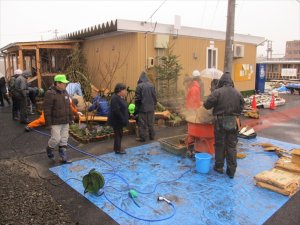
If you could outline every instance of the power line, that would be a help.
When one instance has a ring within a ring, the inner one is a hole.
[[[167,0],[164,0],[161,4],[153,13],[148,19],[147,21],[149,21],[151,19],[152,21],[152,18],[154,15],[162,6]]]
[[[202,12],[201,25],[201,27],[203,27],[204,15],[205,15],[206,7],[207,2],[205,0],[204,5]]]
[[[29,35],[42,34],[47,33],[54,32],[57,30],[50,30],[46,31],[37,32],[23,33],[19,33],[9,34],[1,33],[1,36],[12,36],[25,35]]]
[[[214,11],[212,20],[211,27],[212,28],[215,18],[215,15],[219,5],[220,0],[218,0]]]

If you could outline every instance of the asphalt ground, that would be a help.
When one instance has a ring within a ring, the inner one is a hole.
[[[53,175],[49,170],[49,168],[59,164],[58,162],[53,164],[48,161],[45,150],[49,137],[34,131],[30,132],[24,132],[24,126],[12,120],[10,107],[2,107],[0,110],[0,160],[16,158],[31,166],[32,170],[31,175],[46,180],[53,179]],[[300,145],[300,95],[288,95],[282,95],[286,100],[286,104],[278,107],[274,110],[266,109],[260,109],[260,120],[252,119],[242,118],[242,125],[248,124],[253,126],[258,136],[269,138]],[[58,179],[54,182],[44,182],[55,201],[59,202],[68,213],[76,224],[92,225],[103,224],[118,224],[101,210],[96,207],[85,198]],[[275,224],[300,224],[300,193],[299,191],[271,217],[264,223],[268,225]],[[112,152],[113,140],[108,140],[84,144],[79,143],[72,138],[70,138],[68,143],[88,153],[97,155]],[[157,138],[169,137],[186,133],[186,126],[175,127],[173,128],[162,126],[160,127],[156,126]],[[142,144],[136,141],[133,135],[123,137],[122,145],[125,149]],[[73,150],[68,150],[69,157],[74,161],[89,157]],[[42,127],[37,130],[46,133],[50,132]],[[34,119],[38,115],[32,115],[29,119]]]

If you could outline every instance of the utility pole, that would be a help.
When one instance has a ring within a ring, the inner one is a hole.
[[[232,74],[232,70],[233,52],[233,46],[234,32],[234,28],[235,8],[235,0],[228,0],[227,20],[226,35],[225,49],[224,66],[224,72],[228,72],[231,74]]]
[[[268,40],[267,43],[267,60],[272,59],[272,50],[273,52],[272,47],[272,41]]]
[[[58,30],[56,29],[54,31],[56,41],[58,38]]]

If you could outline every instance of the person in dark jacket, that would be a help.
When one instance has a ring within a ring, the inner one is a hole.
[[[149,136],[150,140],[154,140],[155,136],[154,125],[154,115],[155,109],[157,102],[156,93],[154,85],[149,81],[145,72],[142,72],[139,78],[137,87],[135,93],[135,102],[136,110],[138,114],[138,122],[139,134],[139,138],[135,139],[138,141],[144,142],[146,139],[146,131],[148,127]]]
[[[236,117],[240,115],[243,109],[245,103],[243,97],[240,92],[235,89],[230,73],[224,73],[220,79],[218,83],[217,88],[209,95],[207,99],[204,103],[204,107],[207,109],[213,108],[213,114],[215,117],[214,131],[215,139],[215,161],[214,170],[219,173],[223,173],[224,161],[226,157],[227,166],[226,173],[230,178],[233,178],[236,171],[237,164],[236,157],[237,152],[236,150],[238,130],[236,121]]]
[[[54,159],[53,149],[54,150],[58,144],[59,148],[59,154],[63,163],[70,163],[69,159],[68,161],[66,151],[69,134],[69,124],[73,122],[73,118],[72,111],[70,105],[70,101],[68,93],[66,91],[66,84],[69,82],[64,74],[59,74],[54,77],[54,85],[45,93],[44,102],[44,109],[45,123],[46,127],[51,127],[51,137],[48,142],[48,145],[46,149],[48,158],[52,160]]]
[[[111,99],[110,110],[108,118],[108,124],[113,127],[114,133],[114,147],[113,147],[116,154],[126,154],[126,152],[125,151],[121,149],[121,144],[123,133],[123,127],[126,127],[128,124],[128,108],[127,103],[125,100],[125,98],[127,94],[127,90],[126,85],[122,83],[119,83],[115,85],[114,93]]]
[[[20,123],[27,124],[29,123],[29,121],[27,113],[27,101],[28,89],[28,85],[27,80],[30,75],[31,74],[27,71],[25,71],[15,79],[15,88],[18,93],[17,102],[19,103],[17,103],[20,107]]]
[[[0,106],[4,106],[4,98],[7,102],[9,106],[11,104],[9,99],[8,96],[8,92],[6,86],[6,81],[4,76],[1,72],[0,75]]]
[[[19,91],[16,90],[15,85],[16,80],[18,76],[20,76],[23,72],[22,70],[18,69],[14,71],[14,75],[10,78],[9,83],[9,90],[12,100],[12,119],[16,121],[20,119],[19,116],[20,111],[20,107],[18,99],[21,98]]]

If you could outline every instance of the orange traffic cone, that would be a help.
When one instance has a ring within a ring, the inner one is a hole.
[[[256,99],[255,95],[253,95],[252,104],[252,109],[256,109],[257,107]]]
[[[270,103],[270,107],[269,108],[273,110],[276,108],[275,99],[274,95],[272,92],[271,102]]]

